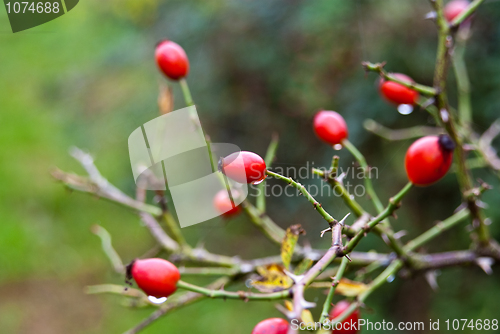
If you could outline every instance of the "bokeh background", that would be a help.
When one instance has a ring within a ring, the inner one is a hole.
[[[388,61],[387,70],[406,73],[422,84],[432,84],[436,39],[435,24],[422,18],[431,9],[427,1],[393,0],[271,0],[187,0],[171,1],[149,0],[84,0],[68,14],[36,28],[12,35],[5,10],[0,11],[0,333],[19,334],[122,333],[149,315],[154,308],[132,309],[124,306],[121,296],[84,295],[86,285],[109,283],[123,284],[123,277],[114,274],[90,226],[98,222],[112,234],[114,246],[125,262],[143,254],[155,244],[135,214],[115,205],[84,194],[70,193],[49,177],[52,168],[84,173],[67,152],[74,145],[92,153],[103,175],[127,193],[135,194],[127,147],[127,137],[136,127],[158,116],[158,82],[167,82],[157,71],[153,58],[155,42],[166,37],[184,46],[192,65],[188,79],[204,129],[215,142],[229,142],[263,155],[274,132],[281,137],[275,166],[329,166],[333,150],[316,139],[311,128],[312,115],[321,108],[336,110],[347,119],[351,141],[365,153],[370,164],[380,170],[375,185],[384,202],[406,183],[403,156],[411,141],[387,142],[363,130],[362,122],[369,117],[391,128],[401,128],[430,122],[426,113],[418,110],[404,117],[378,96],[375,74],[364,74],[360,61]],[[432,291],[422,276],[407,280],[397,279],[381,288],[369,299],[363,315],[373,321],[419,321],[455,319],[498,318],[500,270],[489,276],[476,267],[444,269],[438,277],[439,291]],[[500,1],[486,1],[475,17],[466,55],[473,88],[474,128],[482,133],[500,114]],[[250,302],[206,300],[167,316],[146,329],[143,333],[249,333],[257,321],[280,314],[271,302]],[[279,253],[277,248],[258,233],[245,216],[228,221],[216,220],[183,229],[192,245],[201,240],[210,251],[249,258]],[[450,215],[461,202],[454,173],[429,188],[412,190],[398,214],[395,227],[409,231],[405,241]],[[322,220],[302,198],[269,198],[268,212],[282,228],[300,222],[309,233],[302,239],[318,247],[328,247],[328,242],[317,237]],[[473,174],[497,187],[484,196],[493,234],[500,239],[499,181],[487,170],[475,170]],[[464,223],[427,245],[429,251],[467,249],[471,243]],[[338,218],[348,211],[339,198],[321,198],[322,203]],[[368,237],[359,245],[362,250],[390,251],[377,238]],[[176,110],[184,105],[178,86],[172,82]],[[339,151],[343,168],[352,166],[352,157]],[[320,291],[309,293],[307,299],[321,302],[324,294]],[[451,87],[451,102],[455,103],[455,90]],[[185,280],[201,283],[191,276]]]

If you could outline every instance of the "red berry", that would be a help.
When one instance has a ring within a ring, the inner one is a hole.
[[[383,97],[389,101],[398,105],[405,104],[414,105],[417,101],[419,97],[419,93],[414,90],[392,81],[387,81],[383,79],[380,82],[380,91]],[[411,82],[415,82],[410,77],[404,74],[398,73],[391,74],[397,79],[406,81]]]
[[[186,54],[183,48],[177,44],[171,41],[166,40],[159,43],[156,48],[155,55],[156,61],[158,66],[163,73],[169,78],[173,80],[177,80],[184,77],[188,74],[189,70],[189,62]]]
[[[348,137],[348,132],[347,125],[343,117],[338,113],[334,111],[328,111],[322,110],[317,113],[314,118],[313,124],[314,130],[318,138],[327,143],[331,145],[339,144]]]
[[[462,13],[462,11],[468,7],[470,3],[466,0],[455,0],[448,3],[447,3],[443,10],[445,18],[448,22],[450,22],[454,20],[458,15]]]
[[[414,142],[409,148],[406,154],[405,163],[406,172],[410,181],[414,184],[420,186],[426,186],[436,182],[446,174],[452,164],[453,152],[455,144],[448,135],[442,135],[438,136],[429,136],[421,138]]]
[[[250,334],[286,334],[288,330],[288,322],[281,318],[269,318],[258,323],[254,328]]]
[[[227,190],[222,189],[215,196],[213,202],[214,206],[218,212],[219,212],[225,217],[230,217],[238,214],[241,210],[239,206],[235,206],[233,202],[231,200],[228,194]],[[232,195],[234,200],[235,195],[233,191]]]
[[[338,325],[334,325],[334,328],[339,328],[338,330],[334,329],[331,333],[342,334],[356,334],[359,328],[358,323],[360,316],[359,310],[356,310],[350,314],[347,318]],[[346,309],[350,307],[350,303],[344,300],[342,300],[336,304],[330,313],[330,321],[342,314]]]
[[[176,285],[180,278],[180,273],[176,266],[170,262],[166,260],[158,258],[149,258],[151,259],[136,260],[129,266],[128,271],[129,271],[128,276],[132,276],[138,285],[148,296],[152,296],[157,298],[168,297],[176,291]]]
[[[218,169],[228,177],[240,183],[257,183],[265,179],[266,175],[266,165],[263,159],[258,155],[254,153],[246,151],[239,152],[235,152],[220,160]]]

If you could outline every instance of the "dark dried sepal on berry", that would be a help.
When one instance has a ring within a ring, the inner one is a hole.
[[[125,283],[131,286],[132,286],[132,279],[133,281],[132,270],[133,266],[136,260],[134,260],[124,268],[126,269]]]
[[[450,136],[446,134],[443,134],[439,136],[439,138],[438,142],[441,148],[446,151],[451,152],[455,149],[456,145],[454,141],[452,140]]]

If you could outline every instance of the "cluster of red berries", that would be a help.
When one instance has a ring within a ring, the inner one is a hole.
[[[405,167],[409,179],[414,185],[427,186],[441,179],[447,172],[451,166],[455,144],[448,135],[424,137],[414,142],[407,151],[405,161]],[[165,260],[155,259],[135,260],[128,268],[128,276],[134,279],[140,288],[148,295],[156,297],[167,297],[176,291],[176,285],[181,276],[178,270],[172,263]],[[219,162],[219,170],[230,178],[240,183],[258,183],[263,181],[266,176],[266,164],[260,156],[251,152],[244,151],[231,154]],[[186,54],[182,47],[171,41],[166,40],[157,45],[155,56],[158,67],[169,79],[178,80],[186,77],[189,71],[189,62]],[[338,112],[322,110],[315,115],[313,123],[316,135],[323,141],[330,145],[342,145],[348,136],[348,128],[344,119]],[[420,95],[417,91],[398,83],[382,79],[379,84],[380,93],[386,100],[397,105],[406,104],[414,106],[417,102]],[[269,318],[257,324],[251,334],[286,334],[288,327],[288,321],[280,318]],[[214,207],[226,217],[237,214],[240,210],[224,189],[214,196]],[[466,0],[455,0],[447,4],[444,10],[445,17],[449,23],[456,17],[470,4]],[[335,318],[347,309],[350,304],[343,300],[335,306],[330,315],[331,319]],[[396,73],[392,75],[400,80],[412,83],[414,82],[408,75]],[[355,310],[344,322],[357,322],[359,318],[359,311]],[[336,333],[356,334],[356,330],[340,330]]]
[[[405,161],[405,167],[409,180],[414,184],[420,186],[425,186],[433,184],[444,176],[451,166],[455,145],[451,138],[447,135],[441,135],[439,136],[429,136],[421,138],[413,143],[407,151]],[[346,122],[340,114],[334,111],[319,111],[314,118],[314,129],[318,137],[325,142],[331,145],[341,144],[348,138],[348,132]]]

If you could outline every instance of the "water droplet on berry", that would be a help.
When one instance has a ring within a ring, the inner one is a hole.
[[[414,109],[414,107],[410,104],[400,104],[402,105],[398,105],[397,109],[400,114],[404,115],[408,115],[412,113]]]
[[[253,185],[257,185],[263,182],[267,176],[267,175],[261,180],[260,180],[252,182]]]
[[[341,150],[343,146],[341,145],[343,144],[335,144],[333,147],[334,150]]]
[[[167,301],[167,297],[163,297],[157,298],[153,296],[148,296],[148,300],[152,303],[157,304],[161,304]]]
[[[395,278],[395,276],[393,275],[391,275],[387,277],[386,281],[389,283],[393,282]]]

